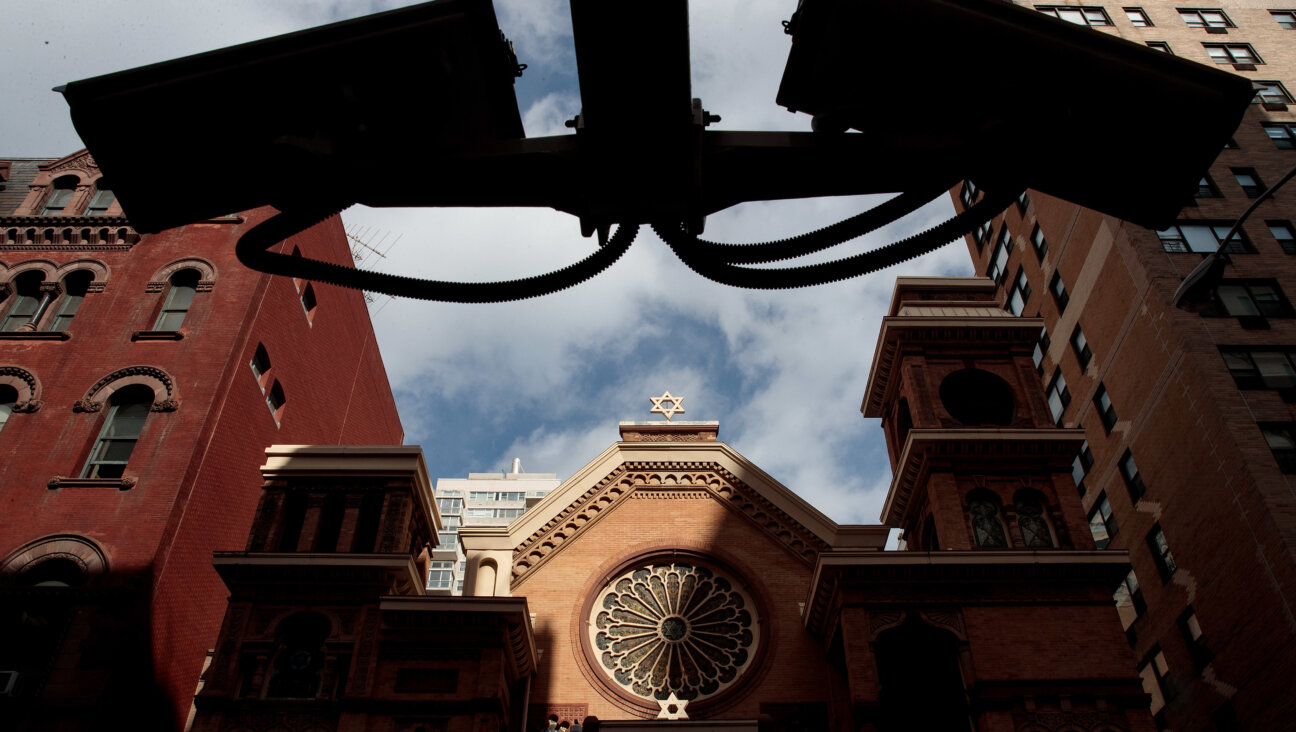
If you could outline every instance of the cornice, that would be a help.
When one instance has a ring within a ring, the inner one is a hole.
[[[899,383],[894,374],[902,344],[935,344],[942,351],[956,350],[970,346],[982,351],[988,344],[1003,343],[1032,346],[1038,337],[1044,321],[1040,318],[1000,317],[888,316],[883,319],[864,397],[860,408],[865,418],[879,418],[885,415],[885,407]]]
[[[910,429],[895,469],[893,479],[882,512],[882,522],[889,526],[903,526],[913,492],[931,472],[938,470],[973,472],[980,466],[989,466],[997,473],[1016,469],[1037,471],[1051,463],[1058,470],[1068,470],[1081,442],[1085,439],[1084,431],[1079,429],[975,429]]]
[[[1129,556],[1126,550],[950,551],[939,552],[890,551],[880,552],[840,550],[821,553],[812,575],[804,620],[807,629],[821,636],[833,623],[831,609],[836,605],[842,590],[853,585],[901,582],[921,593],[923,586],[931,587],[933,596],[948,596],[950,584],[1000,585],[1045,582],[1053,585],[1090,583],[1113,587],[1129,570]],[[879,605],[885,604],[885,597],[879,597]]]

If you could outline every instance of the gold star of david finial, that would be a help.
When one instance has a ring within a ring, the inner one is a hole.
[[[657,718],[672,720],[689,719],[685,709],[689,700],[681,700],[677,698],[676,694],[672,692],[667,699],[657,701],[660,707],[660,711]]]
[[[669,422],[675,413],[685,413],[682,403],[684,396],[676,397],[671,395],[668,390],[660,397],[648,397],[653,404],[653,406],[649,413],[662,413]]]

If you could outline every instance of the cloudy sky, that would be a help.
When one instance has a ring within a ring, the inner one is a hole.
[[[618,438],[617,421],[649,419],[649,395],[684,395],[685,419],[720,421],[720,438],[839,522],[875,523],[891,477],[878,423],[858,413],[880,321],[897,275],[972,274],[962,242],[901,266],[848,282],[802,290],[767,292],[725,288],[694,275],[647,229],[627,255],[598,278],[561,293],[513,304],[461,305],[378,298],[371,311],[410,444],[422,445],[435,478],[502,469],[518,456],[526,470],[568,476]],[[178,0],[5,0],[0,83],[0,156],[57,158],[81,147],[61,97],[49,90],[62,83],[401,6],[404,2],[327,2],[323,0],[224,0],[215,4]],[[433,211],[353,208],[343,215],[349,230],[389,251],[385,259],[371,257],[363,266],[439,279],[502,280],[548,271],[589,255],[594,243],[580,237],[576,219],[549,210]],[[717,129],[809,130],[809,118],[788,113],[773,103],[790,42],[779,24],[795,10],[796,0],[693,0],[690,15],[693,94],[723,118]],[[515,86],[527,133],[531,137],[569,133],[561,124],[580,110],[568,6],[556,0],[494,0],[501,27],[529,68]],[[844,198],[742,205],[709,218],[707,237],[734,242],[772,239],[814,229],[861,211],[877,201]],[[931,225],[953,213],[943,199],[881,232],[844,246],[833,257],[861,251]]]

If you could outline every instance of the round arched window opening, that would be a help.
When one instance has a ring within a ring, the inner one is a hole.
[[[676,698],[706,705],[727,695],[755,671],[763,644],[758,605],[747,587],[721,570],[678,557],[638,562],[613,575],[610,580],[589,599],[586,645],[592,665],[601,680],[632,706],[657,711],[658,702],[674,694]]]
[[[955,420],[964,425],[991,425],[1006,426],[1012,423],[1016,411],[1011,387],[1001,378],[983,369],[967,368],[948,374],[940,384],[939,395],[944,408]]]

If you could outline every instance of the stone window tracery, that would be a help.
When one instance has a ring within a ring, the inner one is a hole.
[[[749,670],[760,643],[755,603],[739,583],[714,570],[689,563],[650,563],[629,569],[611,580],[596,596],[589,623],[590,642],[603,673],[613,686],[650,704],[675,694],[678,699],[694,701],[712,697],[728,689]]]
[[[1014,501],[1017,514],[1017,523],[1023,543],[1027,548],[1051,548],[1055,546],[1052,536],[1052,532],[1046,516],[1042,496],[1033,490],[1018,491]]]
[[[975,543],[978,547],[993,548],[1006,548],[1008,544],[1005,530],[1000,515],[998,502],[987,492],[978,491],[969,496],[968,506]]]

